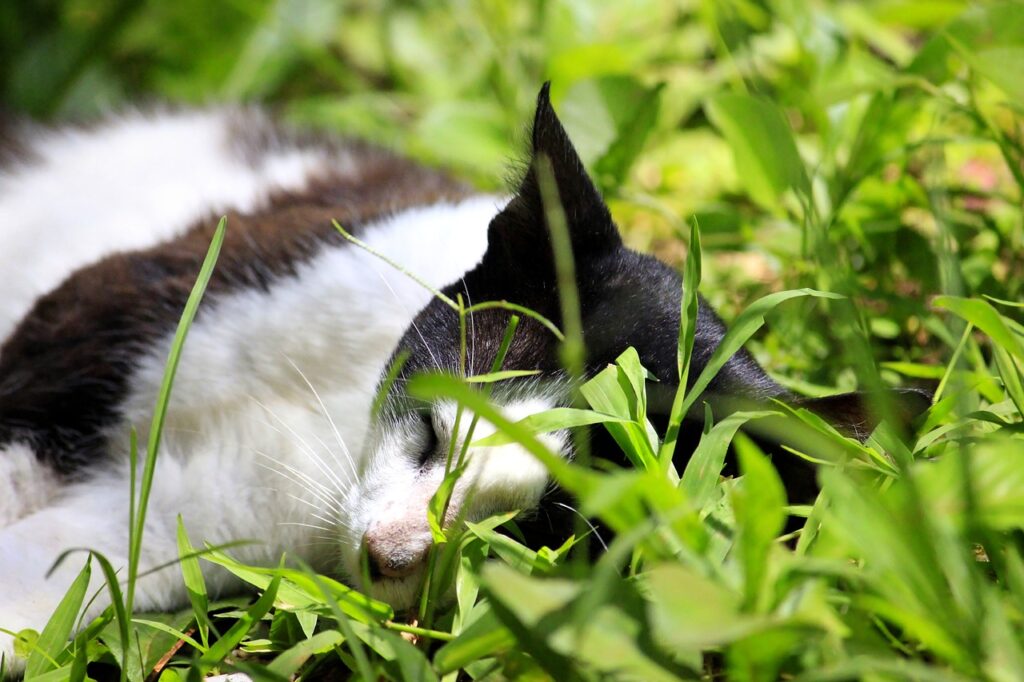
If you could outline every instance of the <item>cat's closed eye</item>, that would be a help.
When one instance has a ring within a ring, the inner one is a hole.
[[[416,459],[418,466],[422,468],[428,465],[433,458],[437,453],[439,444],[439,440],[431,412],[428,410],[418,412],[417,439]]]

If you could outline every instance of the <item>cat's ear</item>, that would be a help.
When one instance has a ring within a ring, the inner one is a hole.
[[[589,177],[583,164],[551,104],[549,95],[550,83],[545,83],[538,96],[531,137],[532,145],[529,166],[513,198],[502,212],[495,217],[490,226],[488,256],[508,262],[549,265],[551,261],[551,248],[547,221],[545,200],[554,193],[542,190],[541,183],[553,181],[570,236],[577,261],[618,248],[622,242],[605,202]],[[551,173],[544,173],[545,166]]]

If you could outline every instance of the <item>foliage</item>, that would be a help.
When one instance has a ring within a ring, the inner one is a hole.
[[[323,0],[145,3],[134,0],[70,0],[0,5],[0,84],[9,107],[42,115],[72,116],[148,95],[177,101],[272,100],[294,121],[375,139],[492,188],[501,165],[517,155],[539,83],[551,78],[556,105],[631,243],[677,263],[734,325],[733,331],[782,382],[809,395],[937,379],[934,405],[912,435],[881,428],[864,446],[841,437],[808,412],[796,411],[790,418],[817,437],[804,456],[821,461],[822,492],[812,506],[789,506],[772,461],[736,429],[766,419],[766,412],[736,414],[709,425],[684,471],[669,465],[674,434],[655,434],[647,421],[643,369],[629,351],[581,392],[590,404],[517,424],[505,422],[488,401],[488,380],[424,375],[410,387],[421,396],[452,398],[548,463],[554,478],[578,497],[580,510],[616,532],[609,549],[590,564],[575,562],[572,544],[533,552],[497,529],[508,517],[435,532],[445,539],[432,562],[431,593],[454,595],[451,607],[410,624],[364,595],[302,568],[245,567],[220,550],[193,550],[184,527],[178,539],[193,609],[177,616],[130,616],[122,606],[64,642],[85,595],[77,582],[43,634],[21,639],[31,673],[47,679],[79,679],[108,665],[134,681],[160,669],[168,681],[212,670],[241,670],[262,681],[347,669],[361,679],[673,679],[677,678],[1011,680],[1024,670],[1024,469],[1021,465],[1024,349],[1020,319],[1024,266],[1023,5],[1017,2],[797,2],[774,0],[507,3],[333,2]],[[543,430],[598,423],[609,429],[635,468],[587,468],[557,460],[536,436]],[[230,571],[262,592],[257,601],[209,602],[197,563]],[[687,371],[694,308],[685,301],[679,372]],[[740,477],[720,477],[729,443],[736,451]],[[807,517],[800,531],[784,535],[788,517]],[[695,396],[680,394],[675,409],[687,408]]]

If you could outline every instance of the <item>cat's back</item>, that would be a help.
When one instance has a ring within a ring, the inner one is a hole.
[[[38,297],[51,290],[76,270],[113,253],[148,248],[192,231],[208,244],[211,219],[225,212],[254,216],[262,213],[330,208],[337,220],[368,215],[464,194],[467,190],[442,174],[362,143],[290,131],[259,109],[220,108],[199,110],[169,109],[127,112],[85,125],[47,127],[5,119],[0,149],[0,270],[8,275],[0,286],[0,340],[6,337]],[[248,240],[246,227],[262,232],[254,238],[267,238],[270,231],[266,222],[233,226],[232,232]],[[179,247],[194,250],[187,239]]]

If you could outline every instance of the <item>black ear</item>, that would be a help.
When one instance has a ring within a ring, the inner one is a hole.
[[[545,83],[538,96],[531,137],[532,145],[529,167],[518,188],[516,194],[503,211],[496,216],[490,225],[488,257],[506,263],[530,264],[531,268],[550,266],[552,256],[541,185],[546,175],[540,170],[543,163],[549,165],[570,235],[575,256],[579,260],[620,247],[622,242],[606,205],[589,176],[551,104],[549,95],[550,83]]]

